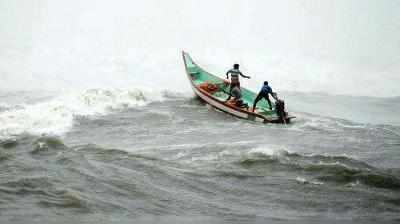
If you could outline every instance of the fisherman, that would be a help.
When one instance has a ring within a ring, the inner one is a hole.
[[[269,94],[277,101],[278,101],[277,94],[273,92],[271,87],[268,85],[268,81],[264,81],[264,83],[254,102],[252,111],[254,112],[257,102],[263,98],[267,100],[268,104],[269,104],[270,110],[272,110],[272,106],[271,102],[269,98]]]
[[[241,71],[239,69],[239,64],[234,64],[233,67],[233,69],[230,69],[226,74],[226,78],[229,79],[229,73],[231,76],[231,80],[229,93],[231,93],[232,89],[236,86],[238,86],[240,89],[239,75],[245,78],[250,79],[250,76],[243,75]]]
[[[240,88],[238,86],[234,86],[232,89],[231,94],[227,100],[225,101],[229,101],[232,95],[234,98],[234,102],[235,106],[244,108],[248,109],[249,107],[246,102],[245,104],[242,99],[242,96]]]

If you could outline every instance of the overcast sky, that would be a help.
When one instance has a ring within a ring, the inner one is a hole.
[[[255,87],[265,78],[272,79],[281,89],[301,91],[302,85],[307,86],[304,91],[323,91],[346,94],[392,96],[400,94],[397,87],[400,83],[400,1],[378,0],[351,1],[347,0],[323,1],[269,1],[265,0],[241,1],[237,0],[203,1],[178,0],[162,1],[114,1],[0,0],[0,89],[95,87],[101,86],[124,87],[135,85],[150,85],[172,88],[186,83],[179,53],[182,48],[190,51],[197,61],[216,73],[222,73],[235,61],[254,77],[248,84]],[[365,90],[372,82],[375,86]]]

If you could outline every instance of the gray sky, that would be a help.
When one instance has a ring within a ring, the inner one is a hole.
[[[178,0],[164,1],[114,1],[0,0],[0,89],[40,89],[110,87],[124,88],[135,85],[160,86],[171,89],[186,85],[179,53],[181,49],[189,50],[197,61],[215,73],[221,74],[235,62],[241,63],[243,69],[254,78],[246,83],[254,89],[265,79],[269,79],[279,89],[300,91],[320,91],[343,94],[389,96],[399,95],[400,73],[400,1],[378,0],[351,1],[347,0],[325,1],[241,1],[237,0],[203,1]]]

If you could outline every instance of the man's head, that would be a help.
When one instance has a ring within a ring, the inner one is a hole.
[[[233,67],[235,69],[239,69],[239,64],[234,64]]]
[[[268,81],[264,81],[264,85],[268,85]]]

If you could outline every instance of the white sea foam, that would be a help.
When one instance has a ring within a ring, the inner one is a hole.
[[[301,177],[296,177],[296,181],[303,184],[309,183],[308,182],[305,178]]]
[[[274,158],[279,158],[286,157],[290,152],[286,149],[285,149],[280,146],[276,146],[278,147],[259,147],[251,149],[248,153],[251,156],[268,156]]]
[[[319,185],[323,185],[323,182],[315,181],[310,181],[303,177],[296,177],[296,182],[303,184],[308,184]]]
[[[6,110],[10,108],[10,106],[8,104],[0,102],[0,112]]]
[[[59,135],[68,131],[73,127],[74,121],[74,117],[79,116],[91,117],[105,115],[117,109],[129,108],[139,106],[143,106],[153,101],[159,101],[163,99],[162,94],[146,89],[141,89],[121,90],[92,89],[80,92],[66,92],[47,101],[29,105],[24,105],[20,107],[7,110],[0,113],[0,139],[7,138],[24,133],[34,134],[38,135],[43,134],[48,134]]]

